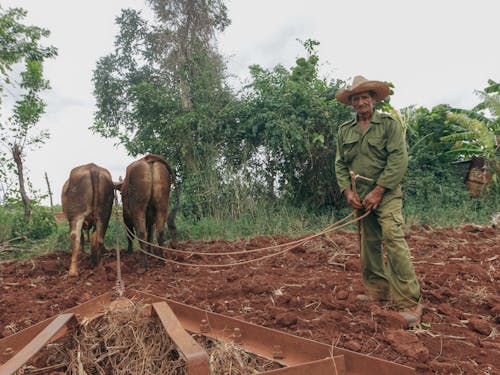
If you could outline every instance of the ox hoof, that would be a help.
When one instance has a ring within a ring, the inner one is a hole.
[[[69,271],[68,273],[68,277],[75,278],[79,276],[79,274],[78,269],[79,271],[78,263],[72,259],[70,263]]]

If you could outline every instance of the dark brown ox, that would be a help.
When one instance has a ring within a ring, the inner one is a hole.
[[[90,242],[91,258],[92,263],[95,267],[100,263],[102,254],[104,247],[103,241],[108,225],[112,209],[114,193],[114,187],[111,175],[109,171],[92,163],[76,167],[71,170],[69,179],[65,182],[62,192],[62,207],[67,219],[69,223],[72,254],[69,276],[78,276],[78,254],[79,250],[83,249],[83,232],[92,230]]]
[[[176,237],[175,216],[179,206],[179,195],[175,179],[175,175],[172,169],[164,158],[158,155],[149,154],[127,166],[125,179],[121,184],[117,185],[121,192],[122,197],[124,222],[129,231],[128,236],[128,252],[132,253],[132,237],[129,233],[135,233],[139,239],[141,249],[150,251],[155,228],[157,233],[157,241],[159,246],[157,254],[163,257],[163,252],[161,248],[165,242],[165,225],[166,221],[170,232],[172,241],[172,248],[176,243]],[[167,218],[171,188],[171,182],[174,186],[176,193],[176,203]],[[144,254],[144,267],[148,269],[148,262]],[[142,241],[147,241],[147,245]]]

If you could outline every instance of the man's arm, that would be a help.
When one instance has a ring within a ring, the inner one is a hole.
[[[343,153],[344,153],[342,145],[343,145],[342,140],[342,135],[340,129],[337,135],[336,153],[335,158],[335,173],[340,190],[343,193],[345,189],[351,188],[350,178],[348,166],[344,160]]]
[[[406,143],[402,125],[396,120],[391,118],[387,121],[391,121],[388,128],[388,135],[386,147],[387,151],[387,164],[379,178],[377,179],[376,184],[391,190],[396,188],[400,183],[408,167],[408,157]]]
[[[361,203],[359,195],[356,194],[352,191],[350,178],[349,169],[343,157],[342,138],[340,131],[339,130],[337,137],[337,144],[335,162],[335,171],[337,180],[340,190],[344,196],[347,202],[351,207],[355,209],[359,209],[363,207]]]
[[[386,167],[376,182],[376,185],[374,189],[368,193],[363,201],[363,206],[368,210],[373,210],[377,208],[384,194],[387,189],[395,189],[401,181],[407,169],[408,163],[408,158],[406,144],[402,126],[398,121],[391,118],[387,134],[388,136],[386,148],[388,153]]]

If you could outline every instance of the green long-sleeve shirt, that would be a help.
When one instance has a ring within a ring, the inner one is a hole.
[[[337,180],[341,191],[351,187],[350,170],[362,176],[373,179],[376,185],[380,185],[389,190],[399,189],[399,185],[407,169],[408,159],[406,144],[402,125],[390,115],[375,111],[367,129],[363,130],[357,123],[355,118],[343,124],[339,128],[337,138],[337,148],[335,166]],[[363,196],[374,186],[363,188],[361,183],[356,185],[359,194]]]

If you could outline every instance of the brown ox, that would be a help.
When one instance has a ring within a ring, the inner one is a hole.
[[[69,179],[65,182],[62,192],[62,207],[67,219],[69,223],[72,254],[69,276],[78,276],[78,251],[83,248],[83,232],[93,230],[90,241],[91,257],[91,261],[95,267],[100,263],[103,249],[104,249],[103,241],[111,214],[114,194],[114,188],[111,175],[107,170],[92,163],[76,167],[71,170]]]
[[[130,233],[134,233],[138,236],[141,249],[151,251],[150,243],[152,242],[155,227],[157,234],[157,240],[159,247],[163,246],[165,239],[165,223],[167,223],[171,236],[173,246],[175,246],[176,238],[175,216],[179,206],[179,195],[175,180],[175,176],[171,168],[164,158],[158,155],[149,154],[127,166],[125,180],[118,186],[122,196],[124,222],[129,231],[128,236],[128,252],[132,253],[132,238]],[[171,187],[171,181],[176,189],[176,204],[167,217]],[[144,267],[148,268],[146,256],[144,254]],[[158,255],[163,256],[162,248],[158,248]],[[147,245],[142,241],[147,241]]]

